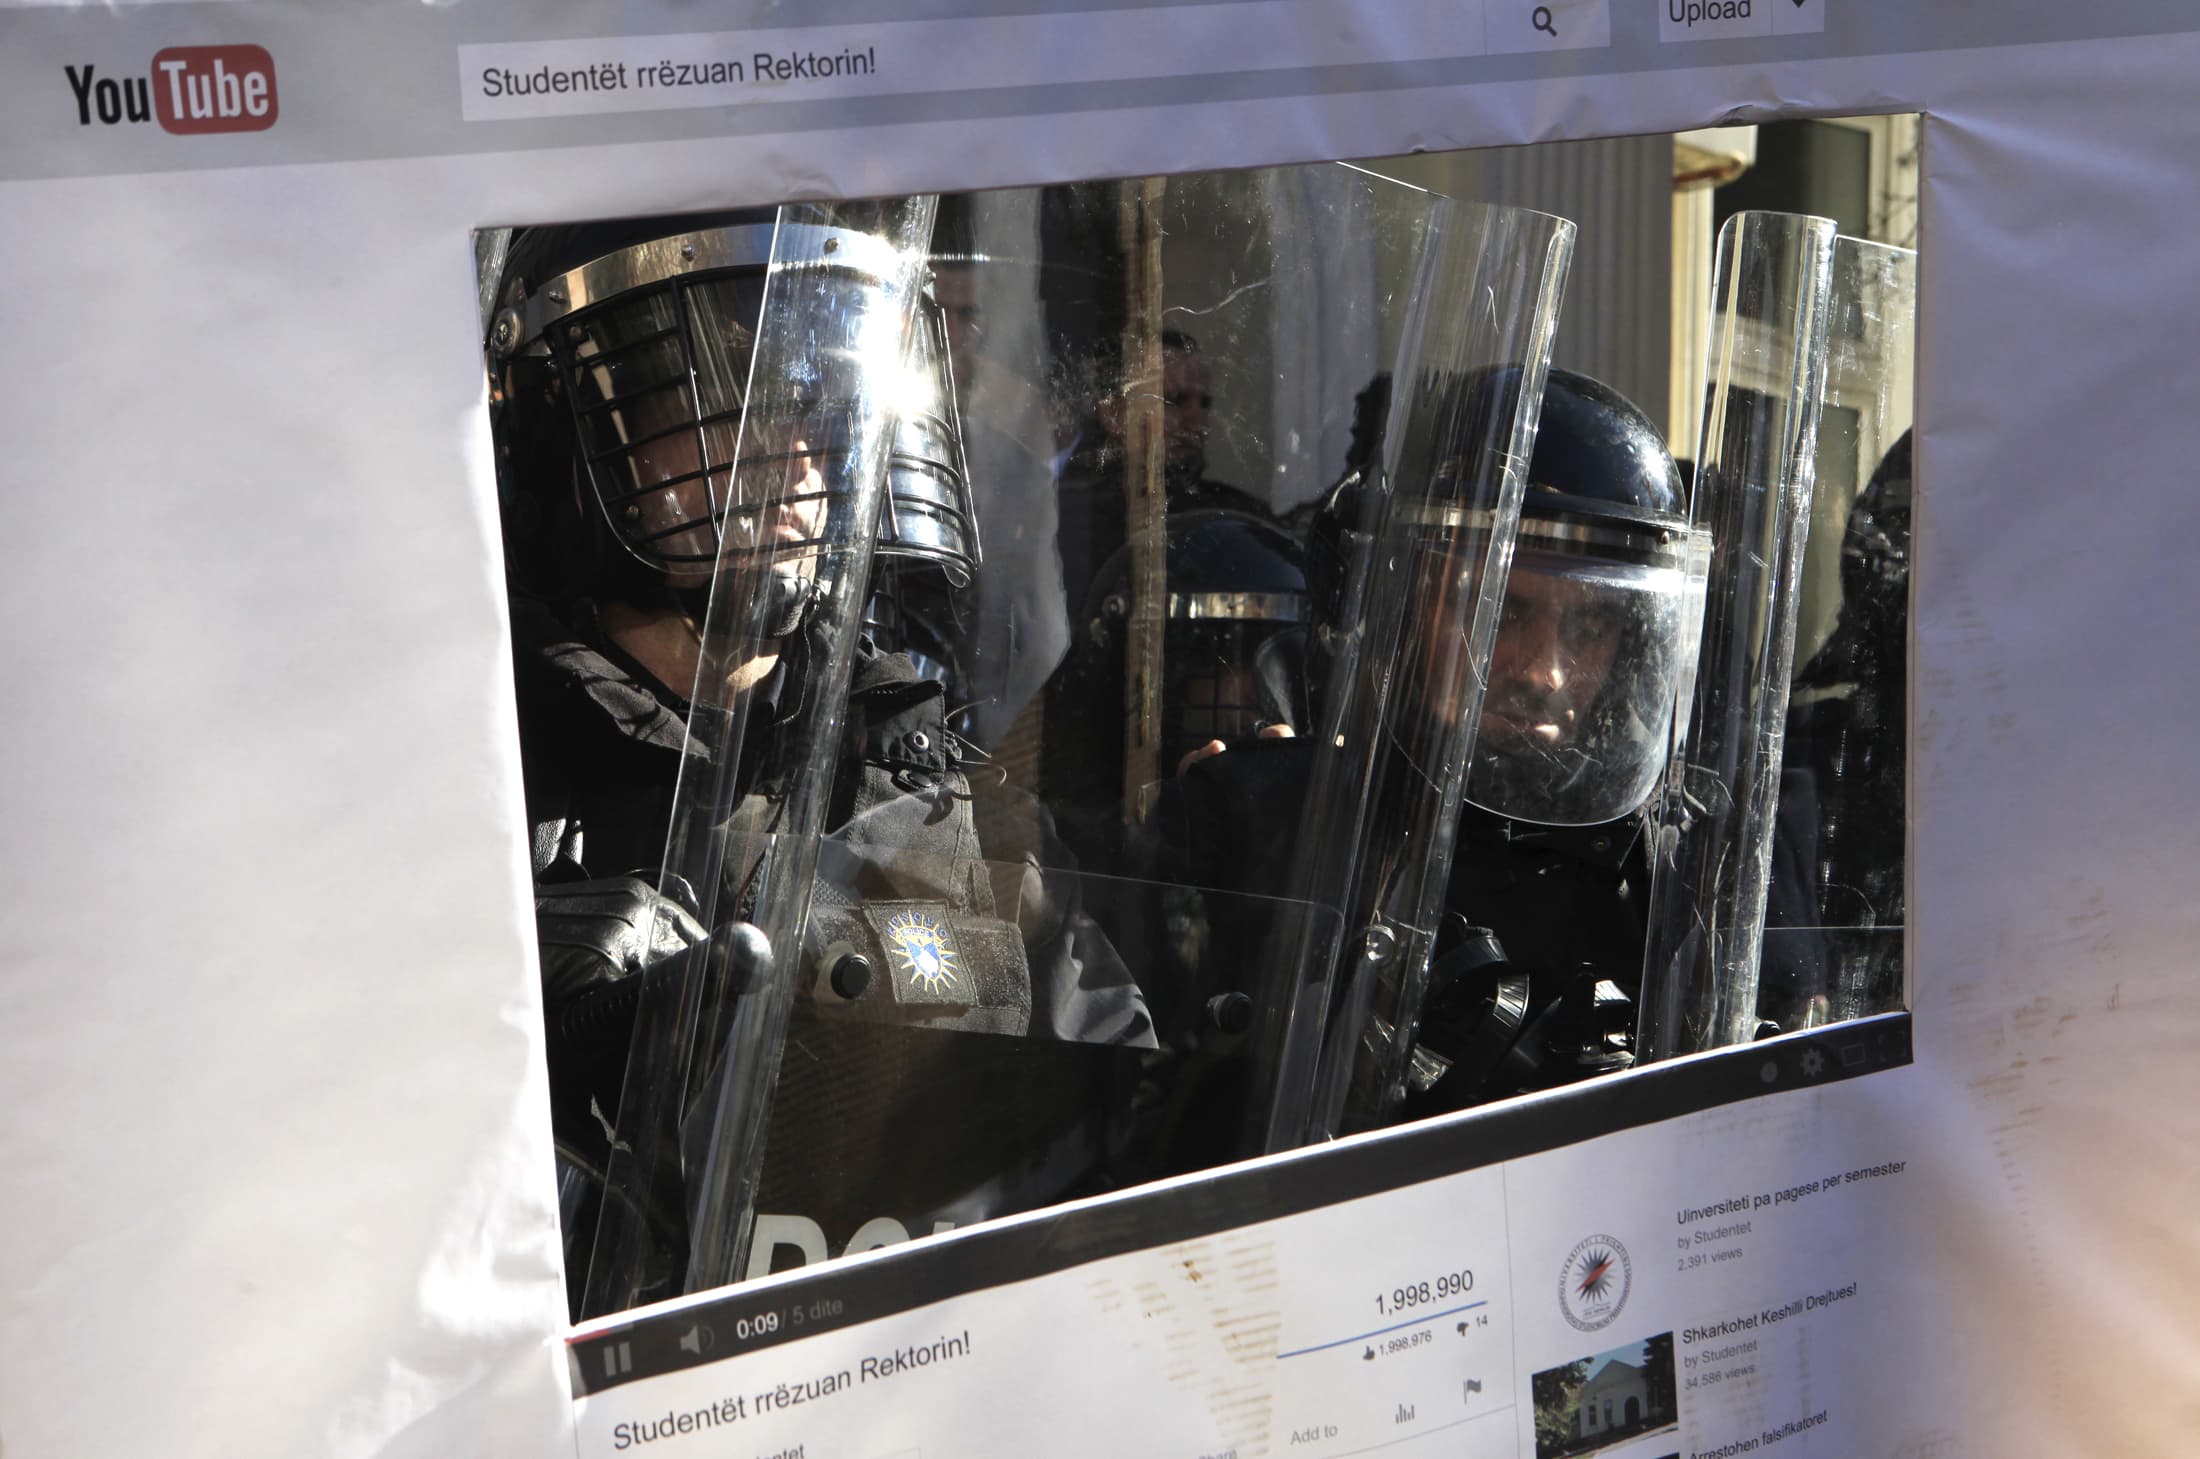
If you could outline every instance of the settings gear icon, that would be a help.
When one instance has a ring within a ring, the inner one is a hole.
[[[1808,1078],[1817,1078],[1824,1072],[1826,1064],[1824,1056],[1820,1050],[1812,1048],[1804,1050],[1800,1062],[1801,1071]]]

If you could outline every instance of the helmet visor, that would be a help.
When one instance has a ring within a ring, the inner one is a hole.
[[[638,558],[679,578],[706,578],[719,553],[719,536],[742,559],[772,559],[778,571],[805,576],[820,547],[845,529],[827,520],[850,494],[848,430],[872,393],[899,416],[881,546],[886,555],[938,561],[957,582],[966,580],[977,550],[954,396],[936,307],[924,301],[907,362],[814,362],[778,409],[745,415],[772,228],[751,224],[696,232],[627,247],[550,282],[529,304],[530,316],[557,361],[590,484],[613,534]],[[848,313],[863,313],[892,265],[856,234],[834,235],[830,275]]]
[[[1692,655],[1689,627],[1701,614],[1690,609],[1702,586],[1679,555],[1648,563],[1526,548],[1530,528],[1523,526],[1523,544],[1513,563],[1493,651],[1467,796],[1471,802],[1502,816],[1546,825],[1592,825],[1621,818],[1645,802],[1666,762],[1675,697]]]

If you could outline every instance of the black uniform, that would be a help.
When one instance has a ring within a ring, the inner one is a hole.
[[[1594,827],[1556,828],[1514,823],[1470,805],[1462,809],[1423,1023],[1423,1078],[1405,1113],[1416,1116],[1564,1082],[1626,1065],[1641,964],[1648,881],[1641,817]],[[1265,897],[1288,895],[1296,836],[1318,747],[1304,739],[1251,740],[1193,766],[1163,793],[1152,824],[1158,875]],[[1211,981],[1165,1005],[1198,1005],[1219,994],[1256,991],[1260,968],[1216,963]],[[1225,947],[1261,948],[1256,929],[1216,938]],[[1225,903],[1260,912],[1265,903]]]
[[[1112,1134],[1136,1073],[1136,1049],[1154,1045],[1143,994],[1088,916],[1037,809],[975,792],[945,721],[944,690],[898,657],[865,649],[853,672],[843,753],[798,975],[795,1010],[771,1122],[759,1213],[797,1213],[825,1231],[834,1253],[880,1217],[915,1235],[1057,1200],[1105,1182]],[[561,929],[616,877],[650,880],[662,859],[686,728],[685,704],[609,641],[585,601],[561,617],[537,601],[513,602],[519,720],[542,933],[555,1123],[570,1176],[599,1163],[625,1068],[625,1022],[601,1016],[602,984],[631,975],[600,957],[564,956]],[[773,774],[775,712],[800,668],[784,665],[752,694],[740,783],[758,786]],[[568,1245],[586,1249],[588,1214],[578,1200],[568,1205]],[[729,907],[740,916],[752,868],[729,868]],[[735,814],[766,813],[767,796],[750,795]],[[638,888],[623,914],[635,917],[648,896]]]

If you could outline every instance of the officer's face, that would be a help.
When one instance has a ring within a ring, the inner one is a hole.
[[[1162,408],[1162,430],[1166,467],[1172,480],[1198,476],[1205,467],[1205,446],[1214,399],[1208,366],[1199,355],[1176,349],[1164,349],[1159,395]],[[1101,422],[1108,434],[1120,440],[1126,432],[1126,410],[1112,398],[1101,406]],[[1141,383],[1126,383],[1122,393],[1123,400],[1152,388],[1150,376]]]
[[[1524,561],[1514,566],[1492,655],[1492,668],[1478,734],[1484,746],[1501,751],[1549,749],[1572,743],[1611,672],[1622,630],[1607,593]]]
[[[771,559],[776,571],[804,572],[817,555],[813,543],[826,520],[825,484],[804,440],[778,446],[762,441],[749,442],[749,456],[785,455],[784,463],[761,463],[736,474],[742,496],[771,495],[770,504],[727,513],[723,521],[729,551],[746,554],[775,545],[783,549]],[[700,445],[695,431],[678,431],[634,448],[630,456],[638,485],[662,484],[662,489],[645,491],[630,507],[640,512],[640,527],[665,557],[689,561],[666,574],[677,587],[709,580],[716,546],[711,534],[711,478],[693,475],[701,466]],[[712,441],[713,454],[723,459],[732,454],[732,425],[709,427],[725,438]],[[727,471],[713,472],[721,501],[729,490]]]
[[[1163,429],[1167,459],[1172,468],[1199,470],[1204,466],[1204,445],[1209,429],[1209,417],[1213,402],[1211,382],[1207,364],[1197,355],[1175,350],[1165,350],[1163,370]]]

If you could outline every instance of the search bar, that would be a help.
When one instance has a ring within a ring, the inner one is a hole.
[[[1125,10],[458,46],[463,116],[468,122],[1034,86],[1473,57],[1487,52],[1604,46],[1609,40],[1608,0],[1559,0],[1526,8],[1506,0],[1241,0],[1231,3]]]
[[[1518,54],[1544,51],[1607,47],[1610,43],[1610,0],[1544,0],[1540,3],[1521,3],[1517,0],[1485,0],[1486,47],[1492,54]]]

